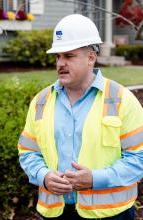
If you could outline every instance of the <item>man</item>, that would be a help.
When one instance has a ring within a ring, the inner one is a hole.
[[[28,176],[31,183],[39,186],[39,196],[37,206],[38,211],[44,219],[58,219],[64,220],[89,219],[106,219],[119,220],[123,219],[134,220],[134,210],[133,206],[137,196],[137,183],[143,176],[143,109],[132,93],[122,86],[115,82],[107,79],[103,77],[99,69],[94,69],[98,51],[101,40],[97,28],[91,20],[81,15],[74,14],[64,17],[57,25],[54,32],[52,48],[47,53],[56,53],[56,62],[58,77],[58,81],[49,87],[41,91],[32,101],[29,109],[25,127],[19,140],[19,146],[20,164]]]

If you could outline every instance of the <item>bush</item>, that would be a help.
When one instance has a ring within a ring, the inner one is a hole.
[[[51,30],[33,30],[31,31],[21,31],[17,32],[16,37],[8,42],[8,43],[3,49],[3,53],[7,56],[9,56],[11,60],[17,62],[21,63],[25,63],[29,65],[44,66],[42,67],[49,66],[54,66],[55,62],[55,56],[46,54],[46,50],[50,48],[52,43],[52,35],[53,31]]]
[[[126,59],[127,60],[136,61],[140,60],[141,62],[143,59],[143,45],[122,45],[115,48],[115,54],[120,56],[124,56]]]
[[[20,167],[18,159],[17,144],[19,136],[24,127],[26,115],[30,101],[35,94],[44,87],[48,85],[41,85],[37,82],[26,83],[21,86],[17,79],[9,84],[1,84],[0,89],[0,168],[1,172],[0,179],[0,218],[5,220],[9,219],[13,219],[9,217],[14,214],[14,212],[20,211],[21,215],[24,213],[30,213],[35,207],[35,202],[36,196],[35,198],[37,188],[32,185],[28,184],[28,179]]]

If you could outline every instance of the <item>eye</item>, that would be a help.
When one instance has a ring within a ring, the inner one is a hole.
[[[60,56],[59,54],[56,54],[56,59],[58,60]]]
[[[73,54],[66,54],[65,57],[67,58],[71,58],[76,56]]]

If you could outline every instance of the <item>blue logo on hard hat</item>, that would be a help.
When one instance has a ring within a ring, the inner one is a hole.
[[[62,35],[63,35],[62,31],[56,31],[57,40],[61,40],[62,39]]]

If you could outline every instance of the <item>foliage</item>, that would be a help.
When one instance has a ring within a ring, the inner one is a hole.
[[[120,83],[127,86],[132,85],[142,84],[143,80],[143,68],[141,65],[140,67],[136,66],[128,66],[120,67],[122,66],[116,67],[102,67],[101,70],[105,77],[115,80]],[[34,79],[40,83],[42,83],[47,82],[52,83],[57,79],[57,75],[55,70],[54,69],[52,70],[36,70],[25,72],[27,71],[19,72],[7,73],[5,72],[0,74],[0,85],[12,80],[13,81],[17,80],[16,79],[20,80],[21,83],[33,81],[33,79]]]
[[[135,61],[136,60],[143,60],[143,45],[122,45],[115,48],[115,54],[120,56],[124,56],[127,60]]]
[[[21,169],[19,165],[17,150],[17,144],[19,135],[23,128],[28,107],[30,101],[34,95],[45,86],[43,83],[43,86],[37,82],[32,82],[21,85],[19,81],[15,80],[8,84],[4,84],[0,86],[0,116],[1,114],[0,121],[0,168],[1,172],[0,179],[0,219],[6,220],[10,218],[16,211],[16,209],[22,213],[27,213],[31,211],[34,205],[36,190],[37,190],[35,186],[28,184],[28,179],[24,173]]]
[[[131,21],[136,25],[139,25],[143,20],[143,8],[140,3],[136,2],[138,1],[130,0],[124,0],[123,4],[122,4],[120,9],[119,10],[119,14],[124,17]],[[129,23],[120,17],[117,17],[116,20],[116,24],[122,26],[129,25]]]
[[[13,60],[13,61],[21,63],[27,63],[28,65],[39,66],[53,66],[55,63],[55,59],[53,55],[50,55],[46,54],[46,50],[51,47],[52,41],[52,30],[33,30],[31,31],[21,31],[17,32],[17,36],[13,39],[3,48],[3,52]]]

